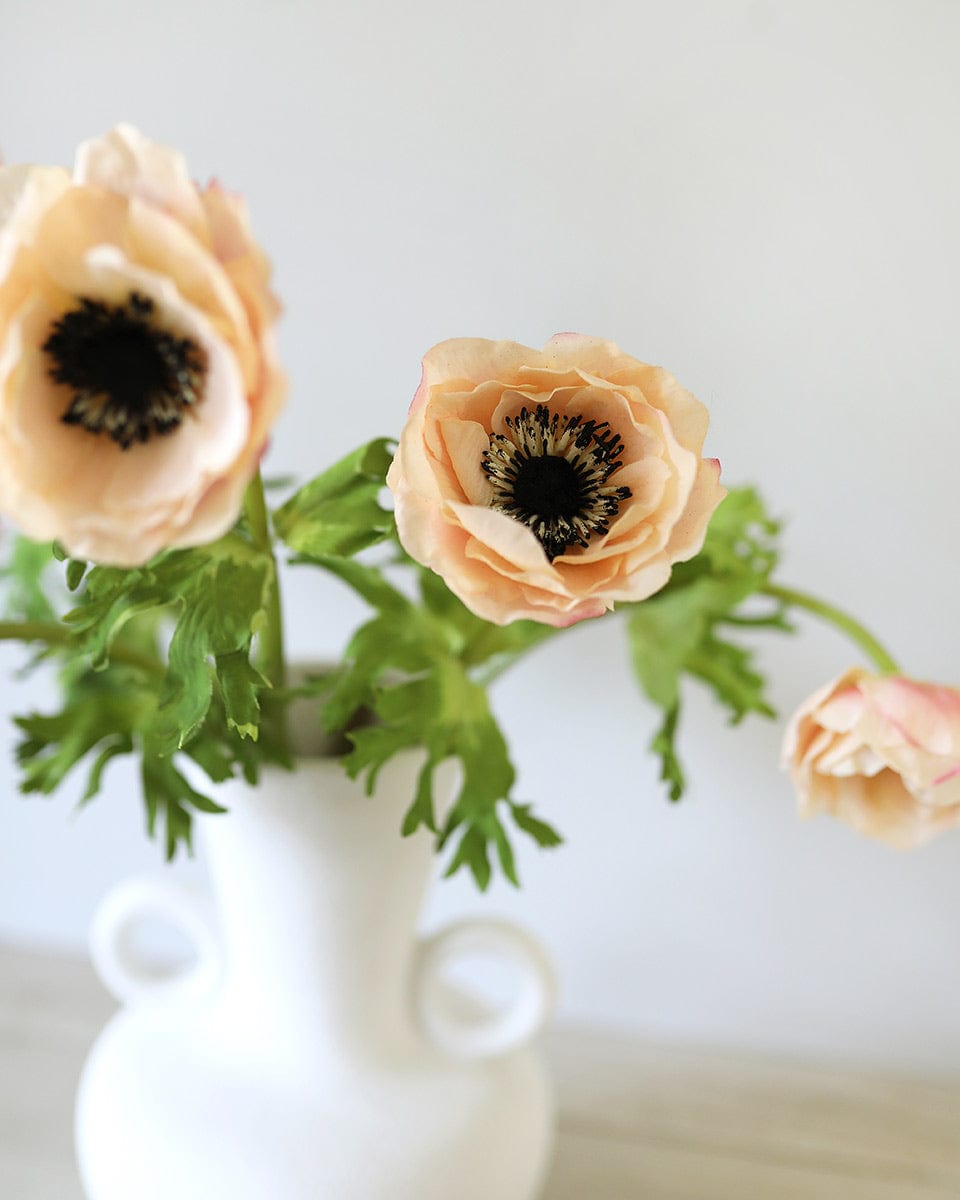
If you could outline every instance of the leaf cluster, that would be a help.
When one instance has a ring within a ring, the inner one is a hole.
[[[673,800],[679,799],[685,788],[685,777],[676,746],[682,704],[681,681],[686,674],[708,687],[736,724],[751,712],[770,717],[775,715],[765,696],[765,680],[755,666],[753,650],[734,635],[750,629],[790,630],[780,602],[770,602],[764,611],[751,610],[747,602],[764,593],[779,559],[776,540],[780,525],[767,514],[760,496],[752,487],[731,490],[712,518],[702,550],[694,559],[675,567],[669,584],[653,597],[627,608],[627,632],[633,671],[644,693],[662,711],[663,719],[650,747],[661,760],[661,775]]]
[[[254,784],[262,762],[288,763],[281,708],[296,693],[273,687],[251,657],[277,603],[277,578],[263,494],[231,533],[209,546],[164,552],[140,568],[88,567],[54,547],[17,540],[4,573],[9,611],[63,659],[61,710],[19,718],[23,791],[50,793],[82,762],[88,770],[82,804],[98,793],[108,764],[121,755],[138,755],[149,831],[163,830],[167,856],[190,844],[192,813],[222,811],[181,769],[189,758],[216,783],[239,773]],[[437,575],[409,559],[397,541],[393,514],[381,501],[393,446],[384,438],[362,446],[293,494],[273,515],[273,530],[292,552],[292,562],[320,568],[353,590],[370,608],[331,675],[309,684],[328,734],[342,733],[349,748],[343,766],[372,793],[383,768],[398,754],[421,754],[417,785],[401,825],[404,836],[426,827],[441,850],[449,847],[448,876],[465,868],[486,889],[496,867],[516,885],[518,878],[511,833],[517,829],[545,848],[560,844],[560,835],[513,796],[516,775],[503,733],[490,706],[487,687],[504,669],[558,631],[526,620],[499,627],[474,616]],[[653,745],[672,799],[680,798],[686,783],[676,746],[685,675],[710,688],[735,723],[751,712],[773,715],[744,633],[763,628],[787,629],[783,606],[773,595],[760,603],[777,563],[777,528],[753,488],[733,490],[716,512],[699,555],[675,568],[668,586],[645,602],[622,607],[634,673],[643,691],[663,714]],[[51,601],[51,561],[64,560],[65,588],[59,602]],[[439,768],[453,759],[459,779],[452,798],[440,787]],[[60,616],[68,590],[76,602]]]
[[[180,752],[191,758],[216,782],[240,772],[255,781],[259,761],[284,761],[282,746],[268,745],[250,751],[262,728],[260,695],[270,684],[250,661],[253,641],[264,620],[270,590],[276,586],[272,556],[259,550],[240,528],[219,541],[200,548],[165,552],[138,569],[123,569],[66,561],[66,583],[76,594],[76,605],[63,615],[53,647],[65,659],[61,679],[62,706],[57,713],[29,715],[16,720],[23,736],[18,748],[23,791],[50,794],[79,763],[87,761],[87,782],[81,804],[98,793],[106,766],[121,754],[139,756],[148,830],[153,835],[163,824],[167,857],[191,841],[191,813],[223,811],[211,799],[193,787],[174,760]],[[10,566],[22,615],[49,622],[57,616],[41,582],[56,548],[26,543],[12,556]]]
[[[382,769],[398,753],[419,750],[425,755],[415,793],[401,827],[405,836],[424,826],[435,834],[439,849],[456,842],[446,874],[467,868],[482,889],[491,882],[493,855],[507,878],[518,883],[515,857],[503,817],[509,815],[517,827],[543,847],[558,845],[559,834],[511,797],[515,773],[502,732],[490,709],[484,679],[553,631],[524,621],[500,630],[474,616],[435,574],[415,565],[396,546],[393,561],[415,574],[417,593],[412,598],[391,582],[383,566],[359,561],[354,554],[395,538],[392,514],[378,504],[389,459],[385,440],[361,448],[298,493],[277,513],[277,531],[296,553],[295,561],[320,567],[349,586],[374,612],[352,635],[338,668],[325,682],[321,718],[327,732],[345,731],[352,748],[344,763],[351,776],[362,777],[370,794]],[[449,758],[459,762],[460,783],[449,810],[443,810],[436,786],[438,767]],[[360,512],[366,537],[352,533]]]

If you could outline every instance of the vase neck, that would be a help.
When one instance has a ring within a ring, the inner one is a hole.
[[[419,757],[405,756],[387,765],[373,797],[367,797],[336,761],[306,760],[295,773],[265,771],[259,788],[228,787],[223,798],[230,814],[203,819],[203,843],[219,911],[226,956],[226,994],[269,1013],[272,1021],[321,1023],[340,1044],[407,1026],[410,960],[415,947],[415,931],[431,860],[429,836],[400,837],[401,819],[414,793]]]

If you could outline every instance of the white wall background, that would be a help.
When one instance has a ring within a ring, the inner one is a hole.
[[[670,5],[641,0],[361,3],[0,0],[0,143],[7,161],[70,162],[75,142],[125,119],[184,149],[198,178],[214,175],[247,195],[287,306],[282,345],[294,388],[268,467],[307,476],[363,439],[399,430],[425,348],[448,335],[506,336],[537,345],[557,329],[611,336],[636,356],[668,366],[712,408],[710,451],[722,457],[727,482],[756,480],[788,523],[783,576],[848,604],[890,641],[912,674],[959,684],[956,444],[960,435],[958,49],[960,7],[948,0],[688,0]],[[684,744],[694,786],[681,808],[664,803],[645,749],[654,721],[629,679],[619,628],[614,622],[581,626],[504,681],[495,695],[521,770],[520,795],[536,799],[570,839],[560,853],[522,855],[523,894],[499,888],[482,900],[458,882],[437,889],[428,918],[478,911],[512,911],[540,932],[555,950],[564,983],[563,1017],[666,1035],[814,1055],[960,1067],[960,839],[901,857],[828,822],[797,823],[790,786],[777,770],[779,727],[758,722],[730,732],[707,701],[691,689]],[[96,898],[116,879],[160,861],[145,839],[133,775],[117,768],[108,795],[74,820],[75,795],[21,800],[10,763],[0,768],[0,937],[79,945]],[[301,576],[288,594],[292,649],[301,655],[336,655],[359,611],[332,583]],[[783,711],[856,657],[834,634],[811,627],[765,654]],[[17,653],[0,654],[1,708],[11,713],[46,701],[44,686],[13,681]],[[604,745],[604,770],[571,745]]]

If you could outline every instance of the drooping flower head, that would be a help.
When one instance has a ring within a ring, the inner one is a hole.
[[[561,333],[539,351],[515,343],[456,338],[433,347],[423,359],[423,375],[389,475],[400,539],[410,555],[436,572],[475,613],[500,625],[524,617],[559,627],[602,614],[617,602],[645,599],[667,583],[674,563],[691,557],[701,548],[710,516],[723,497],[718,461],[701,457],[708,421],[706,409],[667,372],[629,357],[607,340]]]
[[[280,308],[269,288],[269,265],[252,238],[243,202],[214,183],[201,191],[190,181],[182,156],[125,125],[80,146],[72,175],[61,167],[0,167],[0,511],[37,539],[58,539],[74,556],[125,566],[141,564],[162,548],[207,542],[231,527],[282,401],[285,385],[274,354],[273,326]]]
[[[899,848],[915,846],[960,823],[960,690],[896,676],[876,676],[858,667],[848,671],[809,698],[792,718],[785,733],[783,755],[797,790],[802,816],[831,813],[857,830]]]

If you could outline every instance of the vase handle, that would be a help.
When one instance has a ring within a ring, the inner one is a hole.
[[[89,934],[89,949],[93,965],[102,983],[122,1005],[136,1005],[198,1000],[210,994],[221,978],[222,955],[209,905],[198,892],[183,885],[147,877],[129,879],[115,887],[102,899],[95,912]],[[196,962],[181,972],[163,973],[136,949],[134,937],[137,927],[146,921],[157,921],[182,933],[193,946]]]
[[[556,981],[549,958],[537,939],[518,926],[506,920],[471,918],[455,922],[420,943],[415,982],[415,1004],[422,1030],[436,1046],[456,1057],[478,1059],[493,1057],[523,1045],[543,1027],[553,1008]],[[444,969],[452,962],[472,957],[495,958],[506,962],[516,970],[520,985],[511,1003],[504,1009],[493,1009],[443,978]]]

